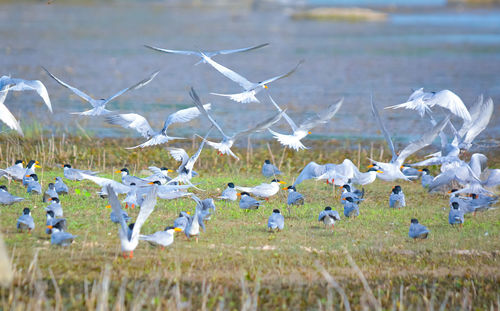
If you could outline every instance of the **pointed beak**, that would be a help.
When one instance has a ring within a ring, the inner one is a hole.
[[[48,201],[52,201],[52,198],[48,198]]]
[[[237,193],[237,196],[241,196],[241,193]]]
[[[312,134],[311,131],[308,131],[308,134]]]
[[[64,168],[64,165],[61,165],[62,168]]]
[[[180,232],[184,231],[180,228],[176,227],[175,229],[174,227],[174,231],[176,232]]]
[[[149,182],[148,184],[152,185],[156,183],[153,182]]]
[[[32,177],[29,175],[25,175],[25,177]]]
[[[120,172],[122,171],[119,170],[115,171],[115,173],[122,173]]]
[[[35,161],[35,164],[40,164],[39,161]]]
[[[57,179],[58,178],[54,178],[55,182]]]
[[[446,193],[450,194],[452,193],[452,192],[451,190]]]
[[[342,200],[346,200],[346,198],[342,198]]]
[[[22,161],[22,164],[25,165],[25,161]]]
[[[417,170],[420,172],[423,172],[423,170],[421,169]]]
[[[268,89],[268,86],[267,85],[263,85],[264,88],[267,89]]]
[[[166,171],[170,173],[175,172],[173,170],[169,169]]]
[[[400,169],[403,169],[405,167],[402,165],[401,164]]]
[[[41,166],[36,164],[34,167],[37,168],[41,168]]]
[[[280,184],[285,184],[287,183],[283,181],[279,181]]]
[[[189,215],[191,215],[191,213],[189,212],[186,213]]]
[[[383,173],[383,171],[379,170],[375,171],[378,173]]]
[[[282,189],[282,190],[286,190],[289,189],[285,187],[283,188]]]
[[[105,208],[111,208],[111,205],[106,205]]]
[[[375,165],[371,164],[366,167],[370,168],[375,167],[373,166]]]
[[[47,227],[48,229],[52,229],[54,227],[52,225],[48,225]]]

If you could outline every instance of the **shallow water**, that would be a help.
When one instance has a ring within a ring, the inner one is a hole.
[[[344,105],[334,121],[313,130],[311,138],[330,137],[371,137],[380,133],[371,116],[368,97],[372,91],[379,107],[397,104],[406,100],[413,88],[423,87],[428,90],[451,89],[461,96],[468,107],[481,92],[500,103],[500,10],[493,8],[487,10],[464,8],[436,7],[392,9],[387,22],[374,23],[323,22],[290,19],[290,8],[263,5],[254,10],[235,7],[192,8],[152,2],[79,5],[66,5],[56,1],[52,4],[0,4],[0,67],[4,74],[31,79],[40,79],[48,88],[55,112],[51,116],[41,104],[32,105],[40,99],[30,94],[9,95],[6,103],[25,124],[37,119],[56,133],[75,131],[78,123],[89,132],[102,136],[137,135],[133,132],[106,125],[102,119],[91,120],[70,115],[69,112],[89,110],[89,106],[47,76],[40,66],[44,66],[61,79],[99,98],[105,97],[144,78],[157,69],[162,71],[157,78],[142,89],[128,93],[111,103],[107,108],[120,112],[136,112],[143,115],[156,127],[160,127],[168,114],[179,108],[191,106],[188,88],[194,85],[203,100],[214,103],[213,113],[228,133],[249,127],[257,120],[274,112],[265,95],[261,94],[262,104],[243,105],[209,94],[209,92],[235,93],[240,91],[239,86],[225,78],[208,65],[193,65],[198,60],[191,57],[163,54],[144,48],[144,44],[175,49],[203,49],[236,48],[267,42],[271,45],[263,49],[241,54],[218,56],[217,61],[256,82],[289,71],[301,58],[306,61],[293,76],[271,84],[269,91],[297,123],[322,110],[339,98],[344,97]],[[396,139],[403,141],[416,137],[429,124],[410,111],[384,111],[383,116]],[[207,120],[189,123],[189,128],[173,127],[169,133],[175,136],[206,132]],[[497,108],[491,124],[480,138],[498,137],[500,132],[500,114]],[[281,121],[278,131],[286,132],[290,129]]]

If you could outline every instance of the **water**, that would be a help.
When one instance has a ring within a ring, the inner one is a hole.
[[[169,113],[191,105],[187,90],[193,85],[203,100],[214,103],[213,113],[228,133],[247,128],[263,117],[275,112],[262,93],[262,104],[243,105],[208,94],[209,92],[236,93],[240,88],[207,65],[194,66],[198,59],[186,56],[166,55],[143,48],[144,44],[175,49],[205,49],[234,48],[269,42],[271,46],[247,53],[219,56],[215,60],[255,82],[290,70],[301,58],[306,61],[293,76],[271,84],[269,91],[297,123],[322,110],[343,96],[345,104],[333,122],[315,129],[311,138],[332,137],[339,138],[380,136],[378,129],[371,115],[368,98],[371,91],[379,107],[397,104],[406,100],[413,88],[423,87],[428,90],[451,89],[461,96],[468,107],[481,92],[492,97],[497,104],[500,100],[500,10],[493,8],[487,10],[443,7],[437,0],[436,7],[392,9],[388,21],[380,23],[356,23],[292,20],[286,7],[262,5],[256,11],[234,6],[196,9],[185,6],[152,2],[134,3],[124,2],[84,5],[66,5],[57,1],[52,4],[0,4],[0,67],[4,74],[31,79],[40,79],[48,87],[55,113],[50,115],[35,95],[25,93],[8,96],[7,105],[25,124],[38,120],[57,133],[78,129],[77,123],[90,132],[100,136],[138,135],[134,132],[107,125],[102,119],[90,119],[73,116],[68,112],[89,110],[89,106],[47,76],[40,66],[44,66],[64,81],[98,98],[103,98],[146,77],[155,70],[162,70],[157,78],[143,89],[128,93],[111,103],[107,108],[120,112],[136,112],[145,116],[158,129]],[[416,137],[429,125],[411,111],[383,111],[388,128],[399,141],[406,141]],[[175,136],[205,133],[208,122],[202,119],[179,127],[172,127],[170,133]],[[498,106],[491,123],[481,138],[498,137],[500,129]],[[282,122],[276,131],[286,132],[290,129]]]

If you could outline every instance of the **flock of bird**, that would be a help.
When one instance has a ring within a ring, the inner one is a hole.
[[[410,109],[416,112],[430,124],[430,128],[418,139],[397,152],[373,99],[369,101],[373,115],[385,137],[392,156],[391,162],[371,161],[367,171],[362,173],[349,158],[338,164],[309,162],[301,171],[292,185],[282,188],[283,182],[277,178],[283,173],[267,159],[263,164],[261,173],[272,182],[251,186],[236,185],[232,182],[227,183],[227,187],[215,200],[238,201],[241,209],[256,210],[283,189],[288,192],[286,203],[289,216],[292,206],[302,206],[308,199],[296,189],[301,183],[309,179],[324,180],[328,184],[341,189],[340,201],[345,218],[354,218],[360,215],[360,207],[365,199],[365,191],[356,187],[369,184],[378,179],[390,182],[421,179],[421,184],[431,192],[450,190],[449,224],[462,226],[466,215],[493,208],[498,199],[492,191],[500,182],[500,169],[488,169],[486,156],[475,152],[467,163],[462,157],[472,146],[474,140],[487,126],[493,113],[493,100],[481,96],[468,109],[460,98],[451,91],[428,92],[418,89],[412,93],[406,102],[385,109]],[[205,230],[205,223],[216,210],[214,198],[201,199],[187,189],[198,187],[190,181],[199,174],[193,170],[205,144],[217,150],[218,154],[239,158],[231,149],[235,142],[242,137],[267,130],[281,144],[296,151],[308,148],[301,142],[313,129],[330,121],[342,107],[343,99],[327,107],[323,114],[307,119],[298,126],[268,93],[269,105],[276,108],[276,112],[247,129],[228,135],[216,120],[210,103],[204,103],[192,87],[189,94],[195,106],[169,114],[160,130],[154,130],[144,117],[136,113],[116,113],[107,109],[107,104],[127,92],[144,87],[157,76],[158,71],[141,81],[105,99],[97,100],[63,81],[44,68],[53,79],[89,103],[92,109],[75,114],[91,117],[103,116],[107,123],[138,131],[147,141],[133,148],[142,148],[163,144],[182,138],[168,135],[169,126],[176,123],[185,123],[202,116],[212,125],[203,138],[196,153],[190,157],[183,148],[167,147],[169,154],[180,163],[175,177],[168,174],[175,172],[167,168],[149,167],[152,174],[146,177],[132,176],[127,168],[120,169],[121,181],[100,177],[97,172],[75,169],[69,163],[63,166],[64,178],[75,181],[90,180],[100,187],[99,196],[108,199],[111,221],[119,225],[119,236],[124,257],[131,257],[140,240],[165,248],[173,243],[175,232],[182,232],[189,238],[194,237],[197,241],[201,229]],[[42,191],[35,169],[41,166],[33,159],[24,167],[23,160],[18,160],[14,165],[0,170],[0,177],[21,182],[30,194],[43,194],[43,202],[50,203],[46,208],[46,233],[51,235],[51,244],[70,245],[76,237],[68,232],[59,195],[71,193],[61,177],[56,177],[54,183],[49,183],[46,192]],[[269,84],[293,74],[302,62],[286,73],[255,83],[213,60],[214,56],[260,49],[268,43],[246,48],[204,52],[171,50],[149,46],[148,48],[165,53],[195,56],[199,59],[198,64],[206,64],[239,85],[244,91],[232,94],[210,93],[225,97],[242,104],[259,103],[258,94],[267,89]],[[151,235],[140,235],[141,227],[153,212],[158,199],[170,200],[190,196],[196,203],[194,214],[182,211],[172,225]],[[35,90],[52,112],[52,107],[46,87],[38,80],[31,81],[3,76],[0,80],[0,120],[8,127],[23,135],[20,124],[4,104],[9,92]],[[426,160],[410,164],[405,161],[411,155],[433,143],[439,136],[441,143],[438,151],[428,156]],[[406,199],[401,185],[394,185],[389,197],[389,208],[405,208]],[[341,219],[339,212],[329,206],[319,213],[318,220],[333,230],[335,223]],[[29,208],[24,208],[17,222],[17,230],[34,230],[35,224]],[[415,218],[410,221],[409,237],[424,239],[431,232]],[[285,218],[278,209],[274,209],[268,220],[268,230],[284,230]],[[25,200],[9,193],[6,186],[0,186],[0,204],[9,205]],[[270,129],[283,118],[289,125],[292,133],[283,134]],[[133,223],[121,204],[128,208],[141,208],[137,217]],[[417,168],[440,164],[440,174],[432,176],[427,168]],[[218,143],[208,139],[213,127],[219,132],[221,139]],[[457,129],[451,121],[452,117],[461,121],[461,128]],[[120,203],[117,195],[127,195]]]

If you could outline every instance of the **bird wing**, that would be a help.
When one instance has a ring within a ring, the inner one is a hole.
[[[189,159],[189,157],[185,150],[181,148],[179,148],[169,147],[171,148],[167,148],[167,149],[172,157],[177,161],[181,161],[181,163],[179,167],[181,167],[185,166]]]
[[[177,50],[165,49],[147,45],[145,45],[145,47],[158,51],[171,54],[186,55],[193,55],[202,57],[200,52],[185,50]]]
[[[465,120],[471,120],[471,116],[469,112],[461,99],[454,93],[448,90],[443,90],[434,94],[430,99],[425,102],[430,107],[437,105],[447,109],[454,114]]]
[[[479,153],[474,153],[471,157],[471,158],[468,164],[472,171],[474,172],[475,176],[480,177],[483,170],[487,168],[487,162],[488,158],[484,155]]]
[[[121,194],[126,193],[130,191],[130,187],[123,184],[114,180],[82,173],[81,174],[82,178],[89,180],[97,184],[102,187],[104,187],[111,186],[114,190],[116,192]]]
[[[121,207],[120,203],[114,190],[111,186],[112,185],[107,185],[108,199],[108,201],[111,206],[112,210],[119,221],[121,228],[122,236],[127,236],[128,228],[128,227],[125,220],[123,216],[123,211]]]
[[[392,156],[391,162],[395,161],[398,157],[395,151],[394,145],[388,132],[384,125],[377,109],[373,100],[372,94],[370,98],[371,102],[372,113],[376,120],[379,126],[383,133],[389,148],[391,152]]]
[[[290,126],[291,126],[292,130],[293,131],[295,132],[298,128],[294,121],[284,112],[283,113],[283,115],[282,115]],[[269,94],[269,97],[272,103],[277,109],[280,113],[281,112],[283,111],[277,104],[271,96]]]
[[[310,118],[305,121],[300,125],[299,129],[306,131],[308,131],[313,128],[321,124],[323,124],[330,120],[339,110],[342,105],[343,101],[342,97],[336,104],[330,105],[326,111],[320,115],[316,116],[317,117]]]
[[[320,165],[314,162],[310,162],[304,167],[294,183],[294,186],[299,184],[303,181],[309,179],[317,177],[323,174],[323,165]]]
[[[286,73],[281,75],[276,76],[258,83],[259,86],[262,86],[270,83],[275,81],[289,76],[294,73],[299,66],[305,61],[301,60],[293,69]]]
[[[418,140],[413,142],[407,146],[402,150],[397,158],[393,163],[399,163],[399,165],[402,165],[407,157],[421,149],[431,144],[435,139],[441,131],[442,131],[449,121],[449,116],[444,119],[438,124],[430,131],[426,133]]]
[[[206,141],[206,139],[211,131],[212,127],[208,130],[208,131],[200,145],[197,151],[187,162],[185,166],[186,169],[188,170],[192,170],[195,163],[201,153],[202,150]]]
[[[42,82],[38,80],[28,80],[11,78],[10,81],[7,81],[7,84],[15,84],[9,88],[9,90],[16,91],[22,91],[33,90],[37,92],[43,100],[45,104],[48,108],[52,114],[52,108],[50,99],[46,88]]]
[[[120,114],[108,116],[106,117],[106,121],[111,124],[116,125],[122,126],[124,128],[128,128],[133,129],[140,133],[143,137],[148,138],[156,134],[152,128],[147,120],[142,116],[138,114],[132,113],[126,114]]]
[[[282,134],[276,132],[270,129],[267,130],[282,144],[282,145],[287,146],[297,151],[303,149],[308,149],[308,147],[304,146],[298,137],[294,135],[290,135]]]
[[[265,43],[258,45],[244,48],[236,49],[230,49],[215,51],[214,51],[209,54],[217,55],[221,54],[223,55],[241,52],[244,52],[260,48],[269,45],[269,43]]]
[[[75,94],[91,104],[94,107],[98,106],[98,105],[97,101],[85,93],[74,87],[64,82],[48,71],[46,68],[42,67],[47,73],[50,76],[60,84],[65,87],[72,91]]]
[[[17,131],[21,136],[24,136],[22,129],[19,123],[14,116],[8,109],[4,104],[5,99],[8,93],[8,90],[4,90],[6,91],[0,92],[0,120],[3,122],[10,128]]]
[[[494,105],[492,99],[488,98],[482,106],[481,112],[466,133],[464,139],[463,137],[463,142],[467,143],[471,143],[487,126],[493,114]]]
[[[139,236],[140,232],[142,226],[153,211],[155,207],[157,200],[157,186],[153,186],[149,192],[146,196],[142,204],[133,229],[131,237],[131,240],[133,240]]]
[[[251,82],[242,76],[235,72],[230,69],[223,66],[214,61],[209,57],[202,53],[203,54],[201,54],[204,60],[222,74],[233,81],[237,83],[246,90],[247,90],[251,89],[255,87],[255,84]]]
[[[482,111],[483,102],[484,98],[482,94],[478,96],[478,97],[471,107],[469,108],[469,112],[471,116],[471,120],[464,120],[462,126],[458,132],[458,136],[460,137],[464,137],[467,132],[471,127],[479,116],[481,115]]]
[[[283,111],[278,113],[268,118],[257,124],[253,127],[245,130],[244,131],[240,131],[234,134],[233,137],[235,139],[249,135],[255,132],[259,132],[269,128],[271,126],[277,122],[281,119],[282,115],[286,110]]]
[[[487,180],[482,184],[486,187],[495,187],[500,184],[500,169],[491,169]]]
[[[160,71],[157,71],[153,73],[148,77],[147,78],[140,81],[132,86],[129,87],[122,90],[105,100],[101,105],[104,105],[121,95],[130,90],[135,90],[140,88],[146,85],[154,79],[159,72]]]
[[[162,173],[161,169],[155,166],[151,166],[147,168],[154,174],[157,175],[157,174],[159,175],[163,174]]]
[[[191,86],[190,95],[194,103],[201,113],[207,117],[211,123],[215,126],[224,137],[229,138],[223,131],[222,129],[216,121],[210,115],[204,107],[198,95],[195,91]]]
[[[162,131],[165,132],[170,125],[174,123],[183,123],[188,122],[197,117],[200,115],[200,110],[196,107],[193,107],[189,108],[183,109],[169,115],[164,124]],[[203,106],[206,110],[210,110],[211,108],[211,104],[206,104]]]

